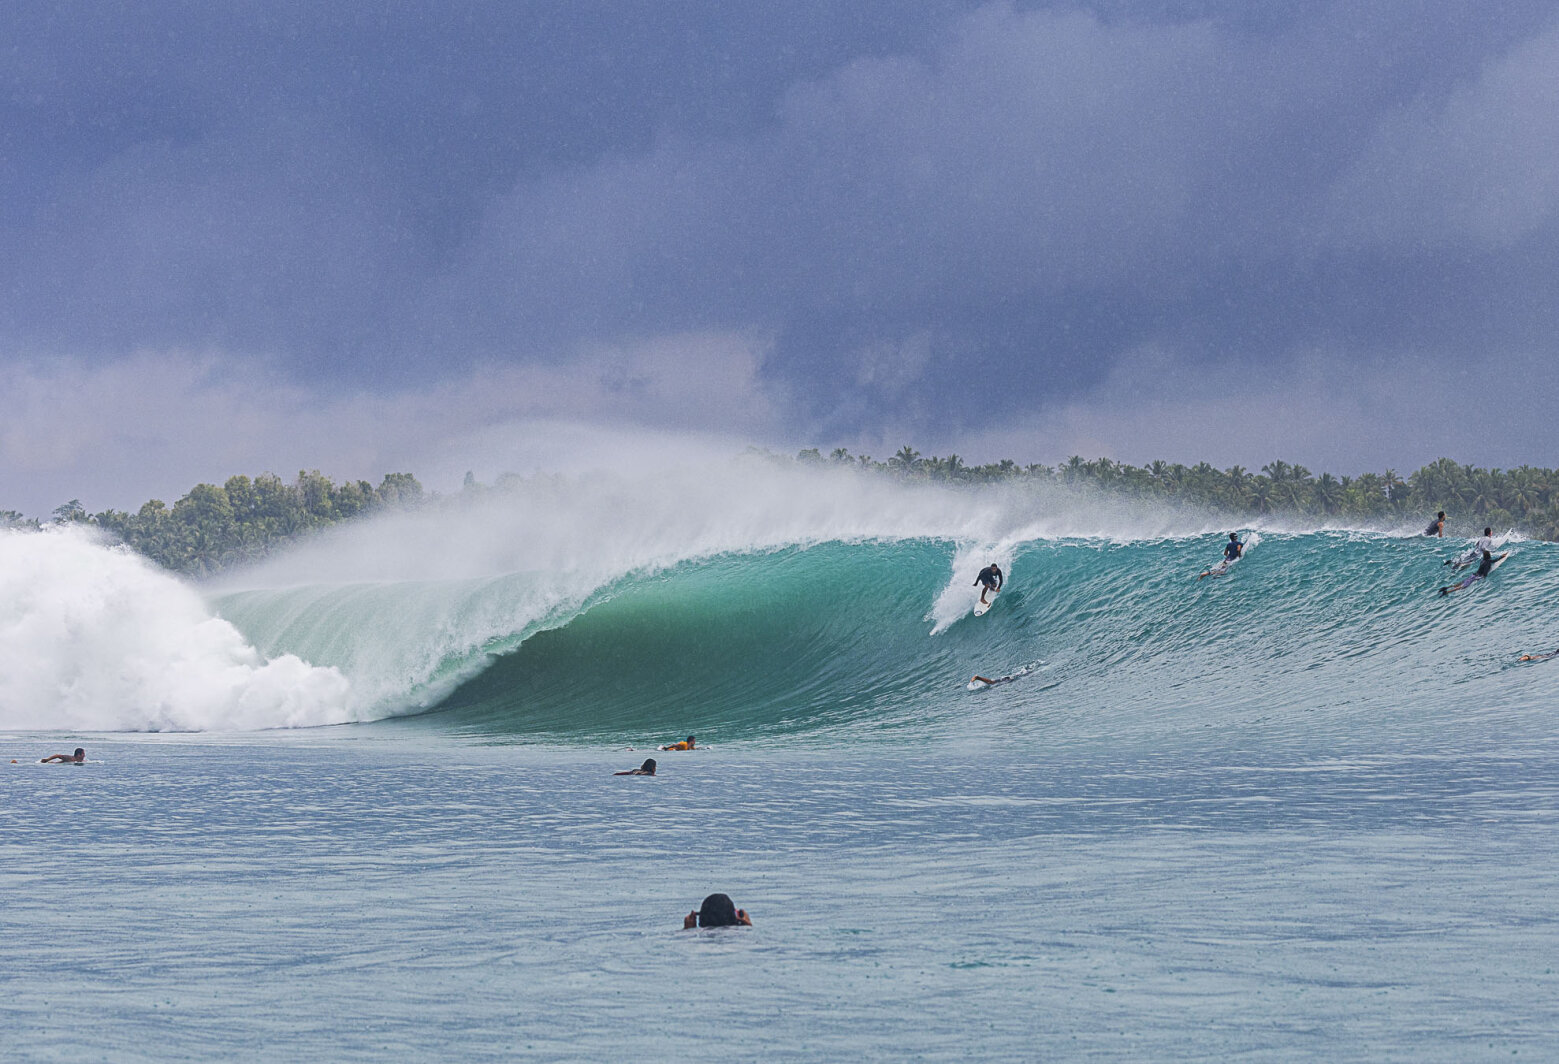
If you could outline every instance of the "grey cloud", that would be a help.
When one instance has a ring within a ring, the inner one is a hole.
[[[1559,265],[1553,220],[1559,23],[1541,2],[1253,5],[1212,0],[968,5],[692,4],[678,10],[618,3],[408,4],[385,13],[274,1],[227,12],[192,3],[103,6],[91,20],[52,4],[19,4],[19,48],[1,63],[0,239],[0,350],[99,359],[148,348],[209,351],[233,363],[256,359],[323,395],[432,387],[494,365],[565,374],[606,346],[647,350],[689,334],[758,337],[729,386],[738,406],[762,392],[784,433],[844,439],[892,430],[951,437],[996,418],[1022,419],[1110,396],[1135,351],[1167,350],[1185,373],[1278,373],[1304,350],[1327,349],[1362,372],[1419,351],[1429,377],[1478,350],[1543,351],[1559,328],[1544,282]],[[670,373],[631,417],[663,402],[668,424],[691,418]]]
[[[1343,244],[1374,244],[1396,247],[1468,245],[1479,250],[1497,249],[1544,231],[1552,238],[1559,202],[1559,25],[1491,61],[1477,76],[1442,100],[1419,99],[1385,114],[1370,141],[1331,192],[1332,238]]]

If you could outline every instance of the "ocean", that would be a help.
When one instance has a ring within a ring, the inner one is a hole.
[[[1521,663],[1518,655],[1559,647],[1559,546],[1510,538],[1511,559],[1484,583],[1442,598],[1456,544],[1393,527],[1316,530],[1036,489],[956,489],[751,462],[636,477],[542,478],[333,531],[252,569],[196,584],[173,577],[77,528],[0,533],[0,922],[8,1057],[21,1060],[571,1059],[738,1060],[1542,1060],[1558,1055],[1559,660]],[[752,912],[753,928],[680,931],[683,916],[716,890]],[[972,618],[974,572],[995,559],[1009,583],[987,616]],[[1197,581],[1235,528],[1251,546],[1228,576]],[[38,765],[38,758],[80,745],[87,765]],[[655,756],[655,778],[612,776]],[[656,752],[692,732],[699,750]]]

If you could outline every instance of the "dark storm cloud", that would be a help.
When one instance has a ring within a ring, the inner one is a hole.
[[[957,432],[984,391],[989,414],[1029,417],[1094,401],[1103,424],[1123,368],[1142,358],[1166,377],[1264,373],[1320,351],[1345,368],[1424,363],[1431,378],[1473,357],[1531,359],[1559,330],[1548,280],[1559,266],[1559,17],[1543,4],[948,3],[933,4],[725,3],[17,5],[10,52],[1,58],[0,344],[18,355],[106,359],[145,349],[216,351],[229,360],[259,357],[313,389],[413,388],[487,364],[569,367],[595,344],[661,343],[679,334],[734,337],[735,358],[763,350],[761,376],[794,433]]]

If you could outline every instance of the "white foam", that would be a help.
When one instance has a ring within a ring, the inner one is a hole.
[[[88,731],[235,730],[316,725],[351,721],[350,684],[336,669],[313,667],[290,653],[266,661],[231,624],[213,615],[195,589],[125,549],[105,546],[93,533],[76,525],[34,531],[0,530],[0,726],[8,729]]]

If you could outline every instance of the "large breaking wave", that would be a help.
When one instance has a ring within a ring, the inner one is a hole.
[[[0,537],[6,641],[0,652],[0,727],[224,730],[368,721],[417,714],[425,724],[504,736],[635,739],[695,732],[717,741],[820,735],[835,738],[962,733],[1054,741],[1229,735],[1272,744],[1324,732],[1445,736],[1472,719],[1484,735],[1540,719],[1553,708],[1551,675],[1512,664],[1516,653],[1559,643],[1550,604],[1559,588],[1559,549],[1526,541],[1490,582],[1447,600],[1435,595],[1451,545],[1386,532],[1265,530],[1246,560],[1223,580],[1194,579],[1220,552],[1220,519],[1051,492],[905,485],[844,470],[785,469],[759,462],[648,477],[538,478],[437,508],[340,529],[261,567],[198,590],[73,531]],[[972,619],[973,573],[990,559],[1002,561],[1011,584],[987,617]],[[972,674],[1019,677],[992,690],[966,690]]]

